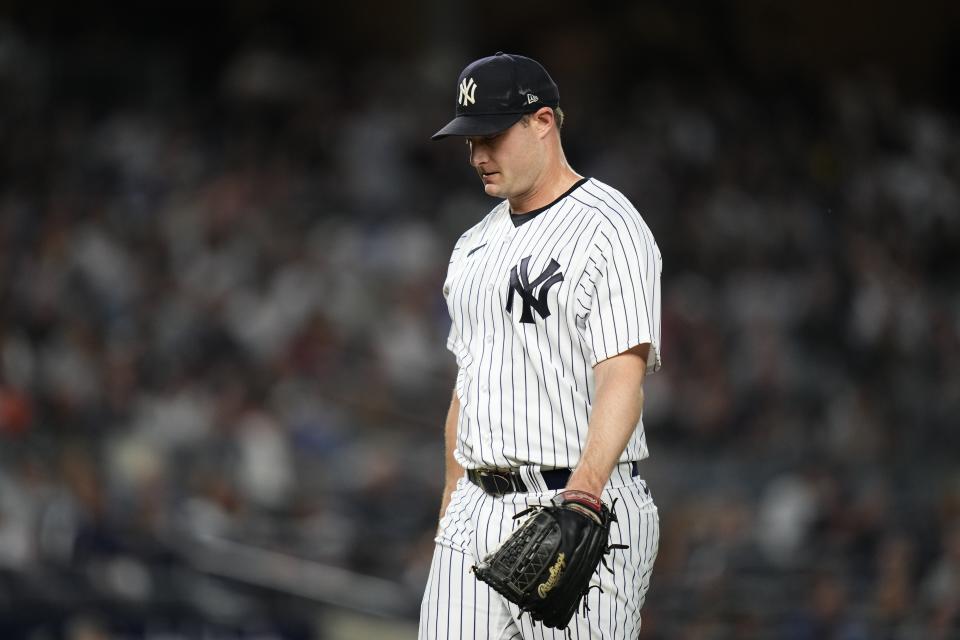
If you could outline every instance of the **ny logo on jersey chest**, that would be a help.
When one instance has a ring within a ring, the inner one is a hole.
[[[548,306],[548,295],[551,287],[563,281],[563,273],[558,271],[561,265],[552,258],[549,264],[533,281],[529,281],[529,263],[532,256],[527,256],[520,261],[519,270],[517,266],[512,267],[510,275],[510,284],[505,310],[512,314],[514,294],[519,294],[523,302],[523,306],[520,319],[520,323],[534,323],[532,311],[536,311],[544,319],[550,316],[551,312]],[[534,292],[539,286],[539,293]]]

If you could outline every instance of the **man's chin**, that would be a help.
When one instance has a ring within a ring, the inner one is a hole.
[[[496,197],[502,197],[502,190],[500,186],[496,184],[492,183],[484,183],[484,189],[485,193],[489,196]]]

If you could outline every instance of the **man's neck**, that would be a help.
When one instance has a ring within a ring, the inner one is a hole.
[[[509,199],[511,213],[517,215],[524,214],[541,208],[553,202],[573,186],[582,176],[573,171],[568,165],[563,164],[543,181],[539,187],[535,187],[525,194]]]

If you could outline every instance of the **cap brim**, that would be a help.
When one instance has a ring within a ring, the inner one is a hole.
[[[511,114],[469,115],[460,115],[455,118],[431,137],[432,141],[451,136],[485,136],[495,134],[507,129],[520,120],[524,113]]]

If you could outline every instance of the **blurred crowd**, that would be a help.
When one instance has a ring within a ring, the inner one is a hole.
[[[186,637],[207,623],[236,634],[312,637],[301,604],[277,591],[213,578],[188,550],[199,541],[228,541],[395,581],[415,605],[428,570],[442,479],[442,422],[455,375],[453,357],[443,349],[449,322],[440,292],[451,242],[491,207],[455,143],[430,144],[427,137],[449,117],[459,60],[365,60],[349,70],[268,50],[245,50],[225,64],[214,89],[194,96],[157,62],[149,78],[121,91],[127,76],[64,72],[35,42],[0,28],[0,592],[0,637]],[[664,254],[663,370],[648,379],[645,421],[652,454],[643,467],[661,510],[663,540],[645,612],[645,638],[704,640],[736,638],[935,640],[960,637],[960,198],[960,124],[954,112],[901,95],[881,74],[866,74],[789,91],[751,92],[733,82],[644,77],[569,113],[563,136],[573,168],[622,189],[646,217]]]

